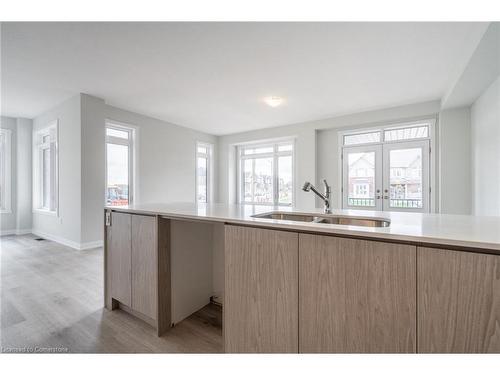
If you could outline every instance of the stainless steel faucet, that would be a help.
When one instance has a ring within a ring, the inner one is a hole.
[[[324,212],[328,214],[329,213],[331,213],[330,205],[331,189],[326,180],[327,179],[323,179],[324,187],[324,194],[318,191],[314,185],[307,181],[304,184],[302,189],[306,192],[311,191],[311,190],[324,201]]]

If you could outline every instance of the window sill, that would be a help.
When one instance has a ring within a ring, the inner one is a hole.
[[[58,216],[57,211],[51,211],[43,209],[34,209],[33,212],[33,214],[41,214],[43,215],[56,217]]]
[[[12,210],[10,209],[1,209],[0,212],[0,214],[12,214]]]

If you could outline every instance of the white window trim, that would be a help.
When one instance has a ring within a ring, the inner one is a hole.
[[[213,161],[214,145],[210,143],[198,141],[196,142],[195,157],[195,202],[198,203],[198,184],[197,161],[197,157],[202,157],[207,158],[207,203],[212,203],[214,195],[213,194],[213,172],[214,170]],[[203,153],[198,153],[198,147],[206,147],[208,151],[208,155]]]
[[[0,202],[0,213],[4,213],[8,214],[12,213],[12,197],[11,193],[12,187],[12,150],[11,146],[12,138],[12,131],[9,129],[0,129],[0,133],[3,135],[4,143],[4,150],[5,154],[3,159],[4,165],[2,169],[4,173],[0,178],[5,190],[2,195],[2,202]]]
[[[104,202],[107,206],[107,142],[111,143],[125,145],[129,147],[129,205],[136,203],[139,195],[139,190],[137,184],[136,184],[138,172],[138,164],[137,159],[139,144],[139,128],[135,125],[110,119],[105,119],[105,141],[104,145],[105,149],[104,151],[105,157],[105,177]],[[121,138],[106,135],[106,128],[110,128],[123,131],[127,131],[130,135],[128,140]]]
[[[337,201],[338,207],[343,207],[343,163],[342,156],[344,147],[351,147],[412,142],[418,140],[429,140],[430,148],[429,186],[430,188],[429,197],[430,213],[438,213],[438,194],[436,182],[437,178],[436,174],[437,162],[436,133],[437,135],[437,118],[427,116],[408,121],[389,121],[382,123],[357,127],[351,127],[345,130],[338,131],[338,180],[340,183],[337,189]],[[424,124],[429,124],[429,132],[427,138],[419,138],[384,142],[383,131],[387,130],[400,128],[415,127]],[[375,131],[381,131],[381,142],[377,142],[354,145],[343,145],[344,135],[361,134]]]
[[[55,119],[43,128],[34,130],[33,133],[32,147],[33,153],[33,186],[32,190],[33,198],[33,213],[43,214],[45,215],[59,217],[59,132],[58,119]],[[42,192],[41,170],[39,166],[42,161],[40,154],[41,149],[41,145],[38,140],[50,134],[51,129],[55,130],[54,146],[55,154],[50,156],[55,158],[54,167],[54,186],[55,192],[51,192],[54,196],[54,209],[52,210],[41,207],[41,202],[43,202]]]
[[[296,201],[296,162],[295,158],[296,152],[296,140],[294,136],[293,138],[282,138],[252,141],[244,143],[236,144],[236,160],[237,166],[236,170],[237,176],[237,201],[239,204],[256,206],[278,206],[287,207],[294,206]],[[273,157],[273,173],[274,177],[273,184],[273,203],[245,202],[243,197],[244,197],[242,178],[242,161],[248,159],[253,159],[260,157]],[[288,204],[278,202],[279,197],[278,165],[277,160],[279,156],[292,156],[292,202]],[[273,147],[273,152],[247,155],[243,155],[243,150],[250,148],[260,148],[262,147]],[[283,145],[284,144],[292,144],[292,151],[278,151],[278,146]]]

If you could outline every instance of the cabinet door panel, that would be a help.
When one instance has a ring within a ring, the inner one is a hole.
[[[108,235],[107,248],[107,265],[110,276],[110,297],[124,304],[131,307],[131,214],[112,212],[111,225],[107,230]]]
[[[156,320],[157,310],[157,257],[156,226],[156,217],[137,215],[132,215],[132,308],[137,311],[151,318]]]
[[[424,353],[500,353],[500,256],[420,247],[418,251],[418,351]]]
[[[416,352],[416,250],[415,246],[316,235],[300,234],[299,239],[299,299],[300,352],[347,353],[395,353]]]
[[[273,352],[290,353],[298,353],[298,234],[289,232],[234,226],[225,226],[225,273],[224,326],[225,352],[269,353]]]

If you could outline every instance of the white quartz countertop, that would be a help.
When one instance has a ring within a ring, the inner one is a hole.
[[[348,216],[359,218],[378,218],[390,221],[390,225],[386,227],[368,227],[278,220],[255,218],[251,215],[277,211],[322,214],[322,209],[302,209],[298,208],[226,204],[156,203],[116,207],[108,205],[107,209],[124,212],[160,215],[170,218],[187,219],[250,225],[281,229],[291,229],[301,231],[347,235],[356,237],[384,239],[390,240],[449,246],[454,246],[490,250],[500,253],[500,217],[486,217],[462,215],[428,214],[355,210],[333,210],[332,215]]]

